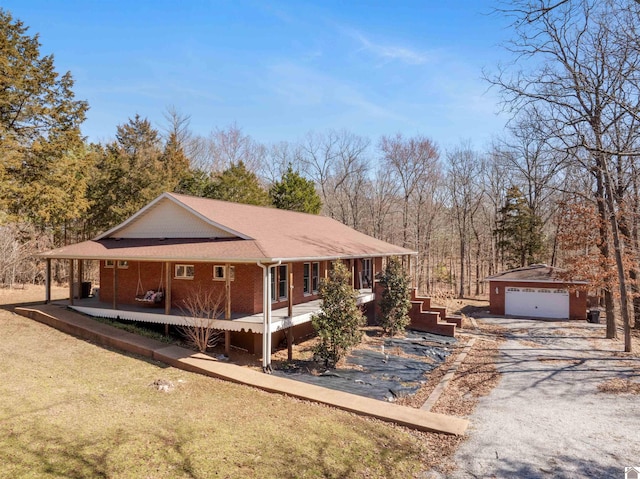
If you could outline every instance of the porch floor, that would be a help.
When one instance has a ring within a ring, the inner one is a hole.
[[[100,302],[98,297],[81,299],[74,299],[73,305],[68,305],[68,300],[54,301],[54,305],[67,306],[76,311],[90,316],[114,319],[176,325],[182,326],[192,324],[194,320],[183,311],[178,308],[172,308],[170,314],[164,314],[164,308],[129,304],[119,304],[117,309],[112,309],[110,303]],[[320,310],[321,301],[320,299],[293,305],[293,315],[289,317],[287,307],[272,310],[271,319],[271,331],[274,332],[311,321],[312,315]],[[230,320],[213,320],[213,328],[222,330],[238,332],[242,331],[262,334],[264,330],[263,313],[244,315],[240,313],[233,313]],[[358,295],[358,305],[374,301],[375,295],[369,290],[359,290]]]

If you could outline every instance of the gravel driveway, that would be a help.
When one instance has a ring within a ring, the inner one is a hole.
[[[604,326],[580,322],[494,318],[481,318],[484,322],[497,324],[508,329],[507,340],[501,347],[498,365],[503,377],[491,394],[481,400],[472,416],[468,440],[462,443],[454,458],[459,469],[447,478],[624,478],[624,466],[640,466],[640,395],[599,393],[598,384],[617,377],[640,381],[640,359],[614,355],[611,349],[621,350],[621,342],[592,341],[604,337]]]

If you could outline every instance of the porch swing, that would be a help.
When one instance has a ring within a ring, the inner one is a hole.
[[[138,262],[138,280],[135,298],[135,301],[141,303],[149,305],[157,304],[161,303],[164,298],[163,282],[164,272],[164,263],[161,263],[160,281],[157,290],[149,290],[145,291],[142,284],[140,270],[140,262]]]

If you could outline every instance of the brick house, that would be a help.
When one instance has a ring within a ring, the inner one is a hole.
[[[536,318],[551,318],[585,320],[587,316],[587,288],[588,282],[579,280],[565,278],[565,271],[545,264],[537,264],[506,271],[486,278],[490,287],[490,314],[518,316]]]
[[[47,261],[47,302],[50,298],[51,259],[69,260],[71,274],[69,306],[86,314],[103,317],[177,325],[185,324],[184,300],[198,288],[216,291],[223,299],[224,317],[214,321],[214,327],[225,331],[225,346],[235,345],[256,354],[271,350],[286,334],[289,341],[311,332],[311,315],[319,309],[318,287],[321,279],[327,276],[332,261],[341,260],[351,269],[354,288],[359,292],[358,300],[372,315],[376,294],[374,276],[382,270],[384,257],[401,256],[409,266],[416,252],[369,237],[327,217],[168,193],[164,193],[122,223],[92,240],[55,249],[41,254]],[[82,273],[85,261],[99,261],[100,284],[98,298],[82,299]],[[270,354],[263,354],[263,368],[269,369]]]

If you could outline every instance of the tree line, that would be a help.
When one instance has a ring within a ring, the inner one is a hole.
[[[89,104],[74,97],[72,75],[55,72],[52,55],[41,56],[38,38],[8,12],[0,12],[2,63],[0,81],[0,223],[3,252],[0,269],[1,282],[41,280],[41,270],[23,260],[36,249],[85,240],[125,219],[163,191],[325,214],[364,233],[418,251],[417,261],[412,264],[416,286],[425,293],[443,289],[458,296],[485,294],[485,277],[505,269],[541,262],[567,268],[569,275],[590,280],[594,289],[602,292],[610,336],[615,335],[616,310],[627,328],[640,313],[638,270],[640,196],[638,178],[640,101],[639,88],[640,35],[637,29],[640,4],[625,0],[546,2],[518,1],[508,2],[496,13],[512,16],[513,40],[507,45],[515,61],[484,77],[499,90],[512,118],[505,132],[480,149],[466,141],[444,151],[433,138],[423,135],[388,134],[374,140],[344,129],[312,132],[295,141],[261,144],[234,123],[199,136],[190,129],[189,116],[169,106],[160,126],[137,114],[116,126],[112,142],[88,143],[80,131]]]

